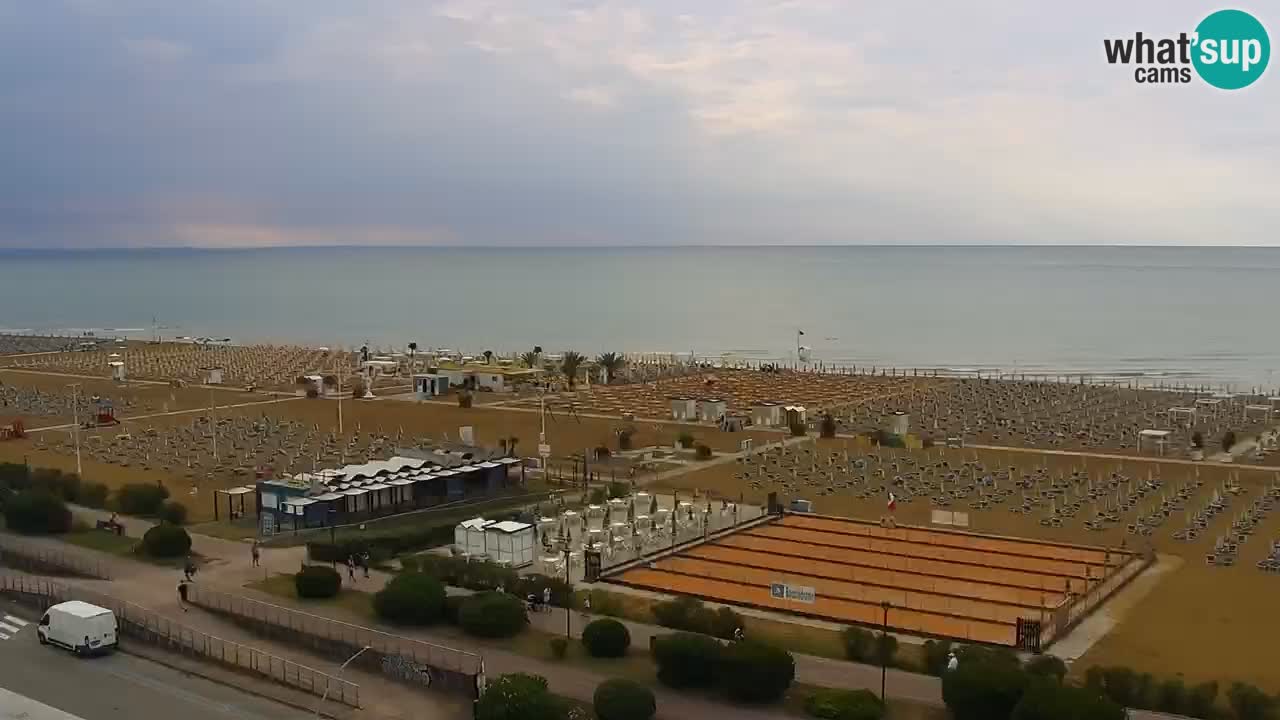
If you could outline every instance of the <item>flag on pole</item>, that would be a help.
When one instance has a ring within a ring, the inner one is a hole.
[[[896,497],[893,492],[889,492],[888,496],[887,507],[890,512],[896,510]]]

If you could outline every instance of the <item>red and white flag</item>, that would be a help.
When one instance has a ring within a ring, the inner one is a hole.
[[[888,496],[887,507],[890,512],[896,510],[896,497],[893,492],[889,492]]]

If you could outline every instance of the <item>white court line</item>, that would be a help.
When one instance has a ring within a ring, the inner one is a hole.
[[[29,621],[24,620],[20,618],[15,617],[11,615],[4,615],[4,619],[6,622],[15,624],[21,627],[24,627],[29,624]]]
[[[20,628],[12,626],[2,622],[0,622],[0,630],[17,634],[20,630]],[[8,640],[8,637],[3,638]]]

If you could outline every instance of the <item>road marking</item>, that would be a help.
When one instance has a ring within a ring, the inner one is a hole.
[[[15,624],[21,627],[25,627],[30,622],[7,614],[4,617],[4,621]]]
[[[0,623],[0,630],[15,634],[19,632],[20,628],[1,622]],[[8,640],[8,635],[3,638]]]

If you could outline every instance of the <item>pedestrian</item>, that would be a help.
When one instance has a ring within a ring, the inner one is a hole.
[[[190,555],[189,554],[186,558],[183,569],[185,581],[189,582],[192,581],[193,576],[196,572],[196,567]]]
[[[543,602],[546,607],[550,609],[552,598],[552,591],[549,586],[544,588],[542,595],[543,597]]]
[[[744,633],[743,628],[740,626],[734,628],[733,634],[733,638],[735,642],[740,642],[744,640]]]
[[[365,551],[359,554],[359,564],[363,572],[364,579],[369,579],[369,553]]]
[[[955,671],[958,667],[958,659],[955,652],[949,652],[949,659],[947,665],[947,671]]]
[[[581,614],[584,622],[590,620],[591,602],[590,592],[588,591],[583,597],[582,610]]]
[[[260,561],[260,546],[258,541],[254,539],[251,549],[252,563],[253,567],[259,567]]]
[[[180,606],[184,612],[188,612],[187,603],[188,587],[187,582],[184,580],[178,583],[177,589],[179,597]]]
[[[356,583],[355,569],[356,565],[354,555],[349,555],[347,562],[347,566],[349,579],[352,584]]]

